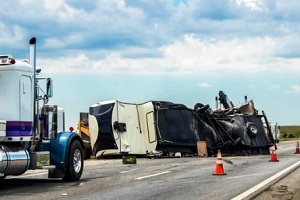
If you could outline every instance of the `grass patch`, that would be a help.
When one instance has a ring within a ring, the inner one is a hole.
[[[285,141],[296,140],[300,140],[300,126],[280,126],[280,141]]]

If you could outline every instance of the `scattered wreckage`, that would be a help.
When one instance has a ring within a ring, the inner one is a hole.
[[[182,155],[194,155],[199,154],[199,144],[204,145],[205,151],[207,156],[215,155],[220,148],[223,154],[236,155],[269,154],[269,148],[274,145],[276,146],[267,118],[264,112],[258,115],[258,110],[255,109],[253,100],[247,101],[247,97],[245,97],[245,102],[242,106],[237,107],[229,100],[224,92],[220,91],[219,95],[216,99],[218,109],[213,110],[209,105],[204,105],[200,103],[196,103],[193,109],[189,108],[182,104],[178,104],[164,101],[149,101],[142,104],[134,104],[121,102],[116,100],[100,102],[90,106],[85,125],[88,129],[90,138],[89,145],[91,146],[92,152],[96,157],[100,157],[114,155],[135,155],[158,156],[165,156],[174,155],[177,151]]]

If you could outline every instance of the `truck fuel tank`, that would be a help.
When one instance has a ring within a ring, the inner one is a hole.
[[[28,169],[30,162],[29,152],[23,149],[19,146],[2,144],[1,146],[0,144],[0,172],[1,174],[10,175],[20,175],[24,173]]]

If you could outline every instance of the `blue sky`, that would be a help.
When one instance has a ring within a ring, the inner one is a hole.
[[[11,53],[18,59],[28,59],[29,53],[28,40],[33,36],[37,38],[37,65],[42,66],[42,75],[52,77],[54,81],[54,97],[50,100],[50,104],[57,104],[66,110],[66,126],[76,126],[80,112],[88,112],[89,107],[96,102],[113,99],[125,102],[140,103],[150,100],[164,100],[184,104],[191,108],[198,102],[209,104],[215,109],[215,98],[220,90],[224,91],[236,106],[243,102],[245,95],[254,100],[257,109],[266,113],[269,121],[283,125],[300,125],[299,109],[300,101],[300,1],[290,0],[220,0],[216,1],[206,0],[152,0],[104,0],[92,1],[70,0],[1,0],[0,23],[0,53]]]

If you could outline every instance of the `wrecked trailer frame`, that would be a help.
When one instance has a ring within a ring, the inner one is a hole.
[[[200,103],[195,104],[194,109],[197,113],[200,119],[209,126],[211,127],[211,129],[204,131],[207,138],[206,140],[208,148],[208,152],[212,154],[216,154],[218,149],[221,149],[224,154],[244,155],[261,154],[269,154],[269,148],[274,145],[276,149],[276,145],[270,127],[265,130],[263,120],[264,119],[265,123],[269,124],[264,111],[262,111],[262,115],[258,114],[258,110],[255,109],[253,100],[247,101],[247,96],[245,96],[245,103],[237,108],[222,90],[219,93],[219,97],[216,97],[216,104],[217,109],[213,111],[209,105],[204,105]],[[222,105],[224,109],[219,109]],[[221,103],[219,107],[218,101]]]
[[[206,111],[197,110],[200,119],[205,123],[211,128],[204,131],[206,138],[208,153],[212,154],[216,154],[218,149],[222,150],[222,154],[246,155],[261,154],[269,154],[269,149],[275,142],[268,136],[271,134],[266,134],[263,123],[262,118],[265,115],[247,115],[239,113],[233,113],[226,114],[222,111],[209,111],[209,107]]]

